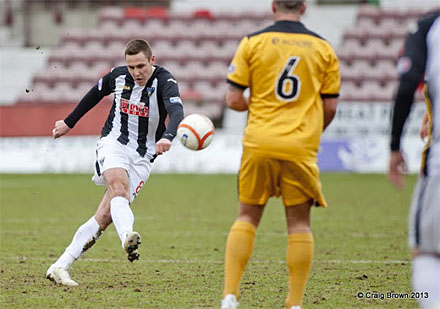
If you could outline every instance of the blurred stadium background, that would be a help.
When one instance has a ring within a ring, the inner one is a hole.
[[[240,137],[246,121],[246,114],[229,111],[224,108],[225,79],[227,68],[240,39],[247,34],[272,23],[271,0],[162,0],[153,1],[107,0],[0,0],[0,43],[0,113],[1,117],[0,146],[0,173],[56,172],[93,172],[94,146],[110,107],[110,97],[100,103],[71,132],[68,137],[55,141],[50,138],[54,121],[64,118],[87,91],[112,67],[124,63],[123,46],[130,38],[144,38],[150,42],[158,64],[169,69],[177,77],[185,106],[185,113],[203,113],[214,121],[217,129],[216,136],[210,148],[198,153],[188,151],[175,141],[175,147],[155,163],[154,172],[169,172],[235,173],[238,169],[241,150]],[[397,84],[396,61],[408,30],[419,16],[439,6],[438,0],[374,0],[370,1],[338,0],[309,0],[304,24],[330,41],[339,56],[342,81],[340,104],[336,119],[324,134],[319,159],[321,170],[328,171],[385,172],[387,166],[391,104]],[[417,172],[422,144],[418,137],[418,131],[425,109],[424,104],[415,104],[407,127],[403,147],[407,153],[411,172]],[[423,102],[423,92],[418,92],[416,101]]]

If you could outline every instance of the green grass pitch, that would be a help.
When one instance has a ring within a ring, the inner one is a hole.
[[[103,193],[103,187],[94,186],[89,175],[45,175],[1,175],[1,284],[0,307],[5,308],[45,308],[49,307],[96,308],[219,308],[222,290],[224,249],[227,233],[237,214],[236,175],[163,175],[153,174],[132,207],[135,215],[135,230],[141,232],[143,243],[140,249],[141,259],[131,264],[126,259],[114,227],[110,226],[93,248],[72,265],[70,276],[80,284],[75,289],[58,286],[43,278],[47,269],[63,251],[80,225],[93,215]],[[325,173],[321,177],[329,209],[312,209],[312,227],[315,239],[315,255],[304,303],[304,308],[415,308],[416,302],[410,299],[358,299],[357,292],[385,293],[389,292],[410,293],[410,255],[406,245],[407,216],[410,197],[416,176],[408,176],[407,190],[399,192],[392,187],[383,175],[337,174]],[[241,308],[283,308],[287,290],[287,272],[285,262],[286,230],[283,208],[279,199],[270,199],[257,234],[255,248],[241,285]]]

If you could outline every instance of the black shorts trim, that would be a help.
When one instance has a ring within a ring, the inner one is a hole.
[[[98,161],[95,162],[95,167],[97,175],[100,177],[101,175],[100,169]]]

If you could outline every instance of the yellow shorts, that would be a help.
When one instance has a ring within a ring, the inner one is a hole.
[[[311,199],[319,206],[326,207],[327,205],[321,189],[321,183],[319,177],[319,170],[316,162],[304,161],[294,161],[275,159],[245,147],[244,146],[243,152],[238,180],[239,200],[243,203],[253,205],[262,205],[266,204],[269,197],[281,195],[285,206],[291,206],[301,204]]]

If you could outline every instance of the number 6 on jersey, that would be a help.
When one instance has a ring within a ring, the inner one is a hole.
[[[301,82],[298,76],[294,74],[291,74],[295,69],[299,62],[300,57],[294,56],[289,58],[281,73],[276,81],[276,86],[275,90],[276,96],[279,100],[283,101],[288,102],[294,101],[299,95],[301,87]]]

